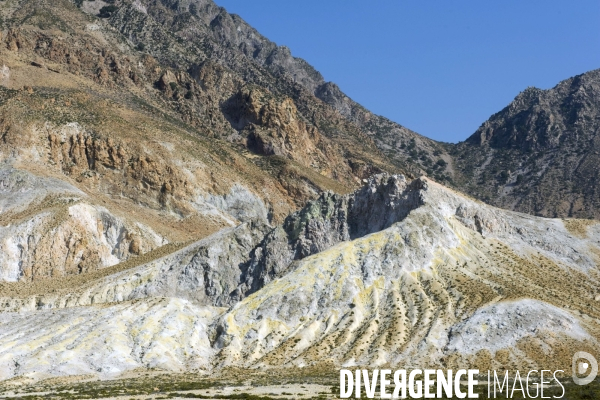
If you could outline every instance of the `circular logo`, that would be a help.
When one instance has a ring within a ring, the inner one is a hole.
[[[592,382],[596,377],[598,373],[598,364],[596,359],[590,354],[586,352],[582,351],[575,353],[572,359],[572,375],[574,383],[578,385],[586,385]],[[581,379],[578,375],[583,375],[589,374]]]

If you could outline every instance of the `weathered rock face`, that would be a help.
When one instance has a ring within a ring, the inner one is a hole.
[[[56,179],[44,179],[23,171],[5,167],[0,172],[0,183],[2,194],[2,213],[0,217],[7,226],[0,226],[0,281],[34,280],[43,277],[58,277],[63,275],[84,273],[116,264],[129,258],[152,250],[167,243],[166,239],[157,234],[150,228],[141,224],[136,224],[110,214],[105,208],[87,204],[87,196],[76,188]]]
[[[70,124],[59,129],[46,128],[48,132],[49,163],[57,166],[67,175],[82,179],[100,180],[102,176],[111,175],[111,185],[121,187],[121,195],[129,196],[156,208],[166,207],[182,215],[188,215],[195,210],[191,204],[197,193],[197,188],[181,166],[174,163],[162,152],[154,152],[146,146],[109,137],[102,137],[87,131],[77,124]]]
[[[5,367],[2,378],[24,375],[39,378],[92,371],[96,361],[74,337],[60,333],[83,313],[101,322],[106,318],[142,323],[136,314],[142,306],[153,337],[143,345],[156,350],[149,359],[132,351],[141,339],[135,329],[112,337],[109,344],[102,342],[104,331],[89,334],[96,353],[111,361],[95,373],[107,376],[140,367],[158,366],[168,371],[229,366],[301,366],[323,361],[343,365],[461,368],[535,368],[566,369],[575,349],[597,352],[600,331],[597,280],[600,225],[590,221],[545,219],[497,209],[469,199],[424,178],[407,182],[403,176],[377,176],[358,192],[345,196],[325,194],[275,228],[250,222],[223,231],[166,256],[74,287],[70,284],[51,293],[32,292],[33,288],[22,283],[4,284],[2,303],[0,357],[15,359],[20,368]],[[166,338],[187,332],[191,325],[202,327],[191,338],[198,356],[185,357],[188,341],[177,344]],[[55,344],[42,353],[25,351],[25,343],[57,343],[73,347],[68,360]],[[36,362],[41,356],[61,362],[42,364]],[[89,327],[82,322],[74,332],[84,334]],[[206,316],[201,322],[192,322],[195,313]],[[65,314],[63,309],[77,306],[79,311]],[[227,310],[214,305],[232,305]],[[32,331],[33,325],[45,328]]]
[[[72,290],[72,284],[67,280],[56,280],[47,283],[54,289],[50,292],[40,296],[32,288],[22,284],[14,287],[18,294],[15,298],[2,297],[2,310],[7,311],[31,311],[35,310],[87,306],[94,304],[109,303],[156,297],[175,297],[185,299],[198,305],[215,306],[228,306],[234,304],[245,296],[246,269],[253,256],[254,249],[271,228],[259,222],[247,222],[233,228],[223,229],[216,234],[156,260],[118,273],[107,274],[100,278],[90,280],[76,290]],[[10,286],[4,286],[5,291],[12,291]]]
[[[248,127],[242,115],[253,108],[248,106],[247,92],[270,96],[280,103],[287,102],[282,109],[295,108],[298,116],[294,119],[307,127],[309,135],[302,138],[303,145],[315,147],[324,154],[330,166],[329,171],[321,156],[319,162],[303,163],[342,181],[352,180],[348,162],[368,164],[372,168],[387,170],[397,168],[396,164],[416,172],[418,159],[407,163],[405,149],[393,135],[400,135],[403,143],[415,138],[426,144],[420,148],[429,154],[435,150],[443,151],[442,147],[384,118],[372,114],[339,91],[327,90],[334,85],[324,81],[322,76],[304,60],[292,56],[289,49],[284,46],[278,46],[261,35],[238,16],[229,14],[211,2],[193,2],[173,5],[170,1],[142,1],[145,12],[125,4],[108,22],[135,43],[140,43],[162,62],[169,65],[176,65],[180,72],[153,78],[169,99],[187,98],[187,102],[178,101],[178,108],[191,123],[210,127],[211,134],[236,139],[231,127],[241,136],[250,138],[250,148],[260,153],[288,155],[296,161],[304,157],[302,148],[293,144],[298,141],[281,129],[257,129],[256,124]],[[268,115],[276,116],[280,113],[271,106],[262,110]],[[378,151],[375,145],[381,143],[387,152],[385,156]],[[194,117],[196,109],[208,117],[201,120]],[[384,131],[393,131],[387,139],[380,133]],[[186,71],[195,80],[191,81],[181,71]],[[238,132],[245,127],[251,131]]]
[[[345,161],[341,151],[332,141],[322,136],[316,127],[308,122],[298,111],[292,99],[288,98],[280,99],[256,89],[243,89],[227,101],[222,107],[226,116],[233,126],[238,129],[248,149],[256,153],[264,155],[275,155],[285,157],[295,161],[307,167],[314,168],[322,174],[337,179],[351,179],[352,171],[350,167]]]
[[[272,176],[282,202],[289,203],[275,214],[277,220],[327,189],[339,185],[345,193],[356,188],[359,181],[381,171],[402,172],[414,177],[424,174],[498,206],[550,217],[594,217],[600,207],[592,185],[584,184],[596,179],[594,143],[597,75],[593,72],[577,77],[547,93],[532,89],[521,94],[510,107],[492,118],[466,143],[455,145],[437,143],[369,111],[350,99],[335,84],[328,82],[304,60],[293,57],[288,49],[270,42],[241,19],[208,1],[122,1],[109,19],[96,19],[97,7],[86,1],[80,10],[66,0],[47,5],[34,1],[24,1],[2,10],[4,20],[12,21],[2,39],[3,55],[6,66],[0,80],[7,88],[58,102],[45,108],[84,107],[73,94],[80,89],[91,102],[103,103],[105,90],[118,107],[127,110],[119,116],[130,121],[142,111],[187,128],[189,134],[226,141],[238,156],[246,157],[248,148],[260,157],[243,160]],[[93,156],[94,149],[107,152],[113,145],[118,147],[122,126],[107,135],[98,128],[107,120],[106,111],[73,117],[63,109],[53,115],[60,115],[60,126],[75,121],[99,138],[80,138],[71,143],[53,143],[53,156],[65,161],[64,171],[77,174]],[[150,185],[159,185],[158,191],[183,191],[187,177],[174,174],[176,182],[165,182],[164,169],[173,166],[154,157],[152,163],[140,158],[132,168],[145,170],[144,161],[149,164]],[[163,195],[153,197],[154,208],[164,207],[184,216],[191,212],[185,204],[170,204]],[[24,144],[17,132],[5,132],[2,125],[2,142]],[[115,152],[100,155],[110,166],[123,160],[124,155]],[[275,167],[265,154],[274,155],[286,161]],[[134,145],[125,158],[144,155]],[[288,173],[289,168],[300,165],[305,174]],[[328,185],[318,182],[319,175],[332,178]],[[218,157],[216,149],[202,150]],[[144,172],[136,174],[142,181],[148,177]],[[41,127],[50,117],[46,116],[38,121]],[[40,87],[55,89],[41,94]]]
[[[243,187],[254,205],[261,203],[271,221],[280,222],[284,217],[326,189],[347,193],[370,171],[386,170],[382,154],[366,155],[365,146],[343,146],[320,129],[311,115],[320,106],[319,116],[343,127],[345,122],[328,107],[300,85],[291,81],[286,73],[268,70],[261,63],[250,60],[240,51],[216,42],[206,26],[222,11],[211,2],[182,9],[159,2],[121,1],[110,19],[100,19],[86,13],[96,13],[98,8],[91,2],[81,3],[81,10],[68,0],[43,5],[35,1],[25,1],[0,10],[3,19],[19,22],[7,27],[9,34],[1,38],[3,62],[7,65],[0,87],[2,102],[0,113],[0,160],[25,165],[39,175],[47,174],[62,179],[57,170],[73,185],[88,194],[110,198],[122,204],[125,198],[140,213],[159,214],[165,229],[192,219],[201,220],[191,234],[187,228],[178,229],[171,241],[199,239],[223,226],[237,223],[236,219],[204,199],[229,195],[234,187]],[[228,101],[249,88],[258,95],[239,104],[239,109],[225,111]],[[249,111],[253,121],[239,125],[229,117]],[[174,17],[179,13],[195,20],[192,24]],[[274,53],[272,64],[288,63]],[[358,148],[359,157],[350,154],[345,148]],[[168,25],[172,23],[181,27],[176,33]],[[184,31],[194,39],[181,40]],[[366,168],[351,169],[350,162]],[[248,148],[248,137],[254,144]]]
[[[257,220],[264,224],[273,217],[262,199],[242,184],[220,179],[206,164],[197,159],[187,160],[176,152],[176,144],[166,141],[142,144],[128,136],[101,135],[76,123],[69,123],[59,126],[49,123],[40,126],[35,123],[21,126],[5,119],[2,123],[5,140],[0,145],[0,159],[3,163],[0,172],[0,281],[31,280],[90,272],[122,262],[153,250],[170,242],[195,240],[227,225],[231,226],[247,220]],[[224,186],[221,190],[215,181]]]
[[[491,204],[537,215],[556,217],[598,218],[600,214],[599,190],[597,186],[600,143],[597,138],[600,118],[600,70],[595,70],[563,81],[549,91],[530,87],[518,95],[511,104],[491,117],[470,138],[455,149],[457,176],[457,183]]]
[[[213,60],[218,59],[219,64],[223,65],[246,82],[265,87],[274,94],[282,94],[293,99],[305,118],[310,121],[326,136],[334,138],[344,134],[357,149],[353,155],[357,156],[365,145],[375,144],[384,151],[390,162],[416,174],[426,170],[432,175],[435,162],[445,150],[441,145],[383,117],[375,115],[345,95],[334,83],[326,82],[320,73],[304,60],[293,56],[287,46],[278,46],[263,36],[238,16],[230,14],[210,1],[190,1],[175,3],[169,0],[159,1],[141,1],[145,9],[139,16],[126,6],[110,19],[110,23],[134,41],[144,43],[160,58],[175,58],[166,54],[163,46],[157,46],[155,37],[160,34],[162,41],[166,40],[166,30],[196,46],[196,53]],[[435,170],[436,177],[442,180],[448,179],[448,170]],[[415,140],[420,154],[415,157],[408,146]],[[178,50],[182,44],[172,41]],[[362,159],[373,166],[372,160]],[[221,90],[227,90],[227,85],[223,85]],[[351,138],[355,134],[358,140]]]
[[[574,346],[597,347],[598,326],[592,319],[578,318],[572,307],[596,313],[599,308],[592,301],[596,295],[597,250],[589,251],[600,231],[599,225],[592,223],[582,237],[575,236],[573,226],[558,220],[546,220],[494,209],[459,196],[429,181],[417,181],[420,187],[417,205],[404,219],[388,228],[340,244],[299,261],[293,270],[237,304],[219,319],[217,346],[222,349],[217,358],[220,364],[239,363],[246,365],[307,365],[317,360],[349,365],[394,365],[456,368],[463,364],[487,368],[528,363],[528,357],[541,364],[569,366],[570,358],[557,356],[563,350],[570,355]],[[493,349],[486,344],[488,328],[495,334]]]
[[[77,201],[76,204],[42,212],[20,223],[0,228],[0,280],[6,281],[29,280],[89,272],[124,261],[129,258],[152,250],[168,242],[149,228],[139,224],[129,224],[113,216],[105,209]]]
[[[325,250],[339,243],[367,235],[384,229],[405,218],[409,212],[420,205],[419,190],[420,181],[415,181],[409,186],[403,176],[392,176],[380,175],[371,179],[367,185],[353,194],[343,196],[325,192],[315,201],[309,203],[304,209],[289,216],[283,223],[268,234],[260,245],[255,249],[246,274],[247,278],[241,288],[244,293],[256,291],[270,281],[287,273],[293,262]]]
[[[247,221],[236,227],[223,230],[216,234],[195,243],[157,262],[143,265],[88,284],[83,290],[73,293],[67,288],[56,287],[52,294],[41,297],[33,295],[20,300],[6,300],[4,310],[16,311],[68,307],[137,299],[152,296],[177,297],[186,299],[200,305],[221,306],[231,306],[261,288],[274,279],[284,275],[293,269],[293,262],[325,250],[341,242],[384,229],[406,217],[411,210],[419,206],[419,188],[422,183],[418,180],[409,185],[403,177],[381,175],[371,180],[368,186],[350,195],[338,195],[328,192],[285,220],[284,224],[273,229],[266,224],[263,216],[245,216]]]

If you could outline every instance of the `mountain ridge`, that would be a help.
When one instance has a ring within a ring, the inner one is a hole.
[[[0,43],[0,127],[0,380],[25,381],[81,375],[103,380],[155,370],[170,373],[223,371],[229,368],[299,368],[309,366],[387,366],[496,369],[569,368],[573,351],[599,351],[599,298],[600,226],[596,220],[545,218],[490,206],[479,199],[513,185],[524,142],[531,144],[530,160],[551,172],[553,158],[571,138],[588,138],[595,123],[597,71],[562,84],[555,92],[530,89],[489,120],[469,141],[455,146],[434,142],[361,107],[309,66],[209,0],[116,0],[98,16],[107,1],[9,0],[0,3],[4,31]],[[507,192],[497,198],[507,209],[525,207]],[[548,120],[566,128],[557,140]],[[585,146],[566,161],[589,157]],[[529,210],[533,215],[553,212],[543,208]],[[558,151],[543,153],[550,144]]]
[[[594,198],[594,191],[584,196],[589,207],[581,207],[581,196],[573,191],[569,184],[539,182],[539,179],[529,179],[526,183],[535,187],[536,194],[503,193],[513,191],[511,186],[504,185],[505,175],[510,173],[512,184],[521,174],[520,183],[527,173],[514,172],[519,166],[511,165],[510,171],[489,171],[503,162],[496,156],[494,165],[482,174],[473,175],[473,171],[478,171],[487,158],[469,154],[469,145],[476,144],[475,135],[481,135],[482,127],[463,142],[454,145],[431,140],[383,117],[373,114],[344,94],[335,83],[325,81],[321,75],[304,60],[293,57],[287,47],[276,45],[261,35],[238,16],[232,16],[211,2],[200,2],[197,9],[206,11],[197,14],[202,16],[204,34],[209,36],[208,41],[220,41],[226,43],[226,50],[218,49],[218,59],[228,67],[240,72],[247,69],[233,53],[225,56],[228,51],[238,51],[244,58],[252,60],[278,77],[278,91],[285,87],[284,92],[293,99],[300,113],[308,118],[325,136],[338,139],[345,136],[343,147],[348,149],[356,146],[347,142],[348,135],[355,135],[359,141],[371,141],[370,152],[376,147],[387,159],[388,163],[413,176],[425,174],[441,182],[497,205],[538,215],[572,217],[596,217],[599,205],[589,200]],[[174,3],[166,2],[154,2],[145,9],[149,16],[162,15],[157,21],[176,35],[189,41],[195,41],[192,27],[195,20],[189,10],[195,2]],[[292,87],[296,83],[334,109],[342,118],[350,123],[331,128],[328,114],[315,118],[315,104],[303,95],[299,95]],[[373,166],[361,156],[361,162],[350,162],[352,168],[375,173],[382,168]],[[528,88],[507,107],[529,104],[523,96],[528,93],[547,93]],[[549,207],[544,206],[546,199],[558,203],[558,197],[570,197],[569,206],[555,204]],[[108,19],[111,24],[123,30],[119,17],[115,15]],[[553,186],[562,192],[560,196],[552,196],[545,186]],[[537,152],[547,151],[553,147],[539,148],[543,140],[536,145]],[[579,77],[595,76],[593,70]],[[558,117],[562,112],[560,108],[553,111]],[[497,113],[483,124],[490,124]],[[539,116],[536,123],[542,123],[543,116]],[[560,82],[553,90],[566,85]],[[578,77],[566,79],[576,82]],[[583,171],[582,175],[589,175],[589,171]],[[204,39],[203,45],[211,48]],[[136,43],[138,35],[131,38]],[[568,115],[558,119],[568,120]],[[490,157],[492,151],[484,150]],[[569,130],[564,124],[560,129]],[[473,159],[462,162],[464,157]],[[567,94],[561,89],[561,97]],[[493,149],[501,149],[494,144]],[[533,151],[528,147],[522,150]]]
[[[547,90],[528,88],[522,92],[505,108],[492,116],[471,136],[456,147],[454,151],[460,176],[457,183],[468,187],[468,192],[492,204],[538,215],[557,217],[599,218],[597,197],[599,186],[598,155],[599,151],[597,138],[600,125],[600,70],[596,69],[562,81],[552,88]]]

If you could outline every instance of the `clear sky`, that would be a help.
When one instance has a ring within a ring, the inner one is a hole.
[[[472,0],[361,0],[215,0],[217,4],[240,16],[272,41],[289,47],[294,55],[305,59],[324,75],[325,80],[336,82],[346,94],[377,114],[383,115],[421,134],[441,141],[454,142],[466,139],[492,114],[502,109],[521,91],[530,85],[546,89],[569,77],[600,67],[600,0],[500,0],[494,1]]]

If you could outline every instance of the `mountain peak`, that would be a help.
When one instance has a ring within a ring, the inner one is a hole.
[[[463,179],[472,183],[472,191],[479,197],[494,204],[544,216],[600,217],[596,183],[598,172],[595,167],[600,149],[598,134],[600,127],[600,70],[594,70],[565,80],[548,90],[530,87],[521,92],[509,105],[486,121],[475,133],[459,146],[461,158],[457,168],[463,172]]]

